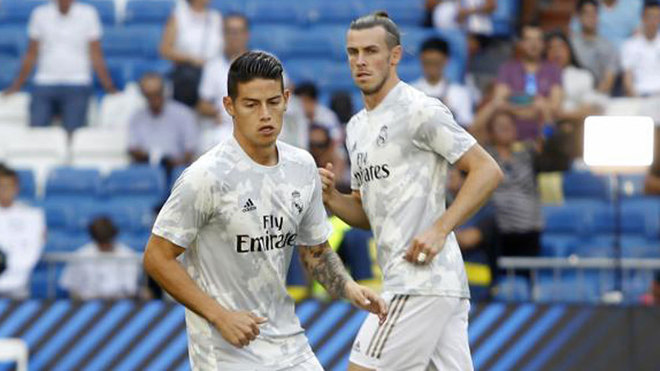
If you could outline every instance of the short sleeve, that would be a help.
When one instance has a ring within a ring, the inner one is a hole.
[[[128,146],[129,150],[138,150],[143,149],[142,145],[144,141],[141,134],[141,130],[139,130],[140,120],[141,116],[139,112],[134,112],[131,117],[129,121],[128,134]]]
[[[159,213],[151,233],[166,239],[180,247],[187,248],[196,240],[198,233],[208,222],[211,218],[213,213],[213,205],[212,184],[209,178],[211,174],[200,168],[188,167],[176,182],[168,199]]]
[[[434,152],[446,159],[449,163],[453,164],[477,142],[465,129],[456,123],[447,107],[443,104],[439,102],[426,105],[417,110],[412,120],[412,140],[414,145],[423,150]]]
[[[311,246],[318,245],[327,241],[332,231],[332,229],[322,201],[321,184],[320,178],[314,168],[313,177],[314,187],[310,201],[307,209],[299,227],[297,241],[298,245]]]
[[[100,20],[98,13],[95,9],[90,6],[90,9],[88,19],[88,28],[87,37],[88,41],[93,41],[100,40],[102,33],[102,28]]]
[[[28,31],[28,35],[30,39],[36,40],[40,40],[44,35],[43,25],[42,8],[38,7],[31,12],[27,27]]]

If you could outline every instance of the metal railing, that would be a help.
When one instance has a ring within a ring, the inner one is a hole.
[[[531,289],[530,298],[535,301],[539,299],[538,289],[540,272],[551,272],[553,283],[558,284],[562,279],[564,272],[574,272],[577,277],[577,285],[576,290],[584,289],[587,280],[586,275],[594,272],[599,278],[600,297],[599,302],[608,303],[620,303],[629,288],[627,284],[629,276],[634,273],[648,274],[650,278],[656,271],[660,271],[660,259],[650,259],[628,258],[619,259],[613,258],[583,258],[572,256],[567,258],[525,257],[502,257],[498,259],[498,266],[505,271],[505,276],[512,281],[514,277],[519,276],[528,277]],[[613,273],[620,272],[621,286],[621,292],[614,290],[615,285],[610,285],[613,275],[608,278],[607,273]],[[511,299],[515,294],[512,290],[507,293]]]

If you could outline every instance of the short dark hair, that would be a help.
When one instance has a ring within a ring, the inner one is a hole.
[[[269,53],[261,51],[248,51],[240,56],[235,60],[231,64],[228,75],[228,94],[232,99],[236,99],[238,92],[238,83],[246,83],[258,78],[270,80],[279,80],[284,91],[283,72],[283,67],[280,61],[273,55]]]
[[[19,183],[19,177],[17,172],[16,171],[1,163],[0,164],[0,177],[8,177],[13,178],[16,183]]]
[[[386,31],[386,43],[390,49],[401,44],[401,37],[399,29],[395,22],[391,19],[389,17],[388,13],[384,11],[378,11],[358,18],[352,21],[349,27],[350,30],[358,30],[367,29],[380,26]]]
[[[645,13],[647,9],[655,7],[660,7],[660,1],[658,0],[646,0],[643,7],[642,14],[644,14]]]
[[[576,11],[579,13],[581,13],[583,9],[586,5],[592,5],[598,9],[599,7],[599,2],[596,0],[579,0],[576,7]]]
[[[445,55],[448,56],[450,52],[449,45],[446,41],[440,38],[436,37],[432,37],[425,40],[421,45],[420,52],[431,51],[436,51]]]
[[[248,30],[252,27],[249,20],[245,14],[238,12],[231,12],[226,14],[222,17],[226,20],[232,18],[238,18],[242,20],[245,24],[245,25]]]
[[[111,219],[105,216],[101,216],[93,220],[90,224],[88,228],[89,233],[93,240],[98,243],[111,243],[115,239],[119,232],[118,228],[114,224]]]
[[[295,89],[294,88],[294,93],[297,97],[298,96],[308,97],[314,100],[318,100],[318,90],[316,86],[313,82],[304,82],[298,85],[297,85]]]
[[[536,20],[533,21],[528,23],[526,23],[520,24],[519,28],[518,29],[518,35],[519,39],[523,39],[525,29],[530,28],[538,29],[542,31],[544,31],[543,30],[540,23]]]

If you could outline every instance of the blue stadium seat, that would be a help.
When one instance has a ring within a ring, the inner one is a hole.
[[[9,28],[0,28],[0,59],[17,59],[22,55],[28,44],[28,36],[27,38],[25,27],[16,28],[13,27]]]
[[[305,81],[314,81],[318,83],[319,77],[325,77],[330,69],[337,69],[336,64],[324,58],[317,59],[311,58],[298,58],[284,61],[285,72],[296,84]],[[344,66],[347,70],[349,68],[344,62]]]
[[[579,239],[572,234],[555,234],[544,232],[541,237],[541,252],[543,256],[554,257],[567,257],[574,253],[575,247],[578,243]]]
[[[621,238],[622,252],[622,256],[628,258],[660,258],[660,239],[651,240],[637,236],[624,236]]]
[[[640,202],[635,203],[626,203],[621,205],[620,224],[620,233],[628,235],[637,235],[641,237],[652,238],[657,238],[660,234],[660,214],[656,205],[652,203],[645,204]],[[615,208],[613,204],[609,203],[602,203],[593,207],[588,211],[590,216],[590,224],[589,229],[591,233],[602,234],[609,234],[616,233],[615,226]]]
[[[349,0],[335,0],[333,1],[308,1],[304,10],[304,20],[312,25],[317,24],[328,24],[326,23],[342,25],[347,28],[351,21],[357,18],[361,15],[365,13],[365,10],[360,2]]]
[[[639,304],[642,296],[649,293],[653,279],[653,271],[638,271],[640,272],[635,272],[624,274],[622,285],[624,296],[624,302],[631,304]]]
[[[530,286],[528,281],[526,278],[517,276],[511,277],[506,276],[501,278],[496,287],[495,299],[500,301],[513,302],[524,302],[530,300]]]
[[[542,211],[545,221],[545,233],[562,234],[578,234],[584,230],[588,221],[587,215],[585,209],[579,205],[567,202],[566,204],[559,206],[546,205],[542,207]]]
[[[48,3],[48,1],[42,0],[3,0],[0,4],[0,25],[16,24],[23,25],[28,21],[32,11],[38,6],[43,5]]]
[[[132,58],[127,60],[121,58],[113,59],[107,58],[106,63],[107,69],[110,76],[115,87],[120,90],[123,90],[126,84],[127,69],[129,64],[132,63]],[[96,92],[103,92],[103,87],[96,73],[94,73],[93,80],[93,86]]]
[[[74,232],[63,230],[53,230],[48,232],[45,252],[71,252],[76,250],[91,240],[86,231],[78,231]]]
[[[75,217],[75,212],[76,204],[67,200],[47,200],[40,203],[39,206],[43,209],[45,214],[47,227],[49,232],[54,230],[65,231],[71,226]]]
[[[164,76],[168,74],[172,69],[172,64],[170,61],[162,60],[156,60],[148,61],[144,60],[142,61],[138,61],[128,64],[127,79],[129,81],[139,81],[144,74],[148,72],[155,72],[160,74]]]
[[[153,207],[163,200],[165,189],[165,177],[163,172],[160,168],[143,165],[134,165],[123,169],[113,170],[105,180],[103,186],[105,195],[113,202],[120,201],[132,201],[138,204]]]
[[[93,6],[97,11],[99,16],[102,23],[106,25],[113,25],[116,21],[115,5],[113,0],[80,0],[81,3],[85,3]]]
[[[400,78],[407,83],[411,83],[423,76],[422,69],[420,64],[418,60],[413,60],[406,63],[401,63],[398,67],[398,73]]]
[[[246,6],[245,12],[248,18],[255,24],[271,24],[273,23],[285,25],[294,25],[304,21],[305,6],[301,6],[301,2],[281,1],[251,1]]]
[[[588,272],[584,272],[581,278],[577,273],[566,274],[561,275],[560,279],[555,281],[552,276],[540,276],[535,292],[538,302],[556,302],[583,303],[596,303],[600,301],[602,289],[600,284],[598,275]]]
[[[62,274],[64,268],[64,264],[60,263],[55,264],[52,269],[53,269],[52,273],[49,271],[47,263],[41,261],[36,266],[30,278],[30,294],[31,298],[40,299],[52,298],[52,294],[56,298],[61,299],[68,298],[68,293],[59,287],[59,280]],[[49,292],[49,282],[51,284],[50,289],[53,292]]]
[[[20,66],[20,61],[17,59],[6,59],[2,58],[4,59],[0,59],[0,64],[3,68],[0,68],[0,90],[3,90],[9,87],[13,82],[18,73]]]
[[[106,27],[102,36],[101,43],[104,54],[107,58],[120,57],[125,57],[138,58],[142,56],[144,52],[144,33],[140,32],[142,30],[135,30],[131,28],[121,27]]]
[[[519,7],[518,4],[519,0],[499,0],[497,3],[497,8],[491,17],[493,22],[493,34],[496,36],[509,36],[513,34],[514,27],[514,23],[517,17]]]
[[[251,30],[251,36],[250,45],[252,49],[260,49],[274,54],[281,59],[286,59],[290,56],[288,52],[290,45],[288,41],[292,36],[301,31],[298,27],[289,25],[270,25],[254,25]]]
[[[35,200],[36,196],[36,187],[35,176],[33,171],[28,169],[15,169],[18,175],[20,186],[19,199],[27,202],[31,202]]]
[[[424,0],[408,0],[404,1],[398,0],[372,0],[365,2],[366,12],[372,12],[378,10],[386,10],[391,18],[399,25],[404,26],[408,25],[417,26],[421,26],[423,22],[425,13],[425,4]]]
[[[93,201],[99,194],[101,183],[101,177],[98,169],[85,169],[66,167],[61,167],[53,170],[48,176],[46,184],[46,200],[53,200],[59,199],[64,200],[69,200],[73,202],[80,201]]]
[[[171,189],[174,185],[176,181],[181,175],[186,168],[185,166],[179,166],[174,169],[173,170],[171,176],[171,182],[169,186],[170,188]]]
[[[611,195],[611,183],[609,179],[603,176],[599,176],[588,172],[576,172],[572,171],[563,173],[563,187],[564,197],[567,199],[588,199],[609,200]]]
[[[351,76],[350,69],[347,63],[338,62],[336,63],[332,63],[322,69],[318,69],[316,81],[319,85],[320,88],[332,93],[336,91],[344,91],[351,92],[357,90],[356,86],[355,86]]]
[[[322,33],[310,30],[306,32],[296,32],[290,35],[286,42],[287,46],[286,51],[286,55],[294,55],[299,58],[329,58],[333,56],[333,46],[332,48],[333,39],[327,35]]]
[[[131,0],[127,2],[124,22],[126,25],[141,24],[151,24],[164,25],[167,21],[175,5],[175,1],[169,0]]]
[[[246,0],[212,0],[210,7],[218,10],[225,16],[228,14],[234,13],[245,14],[246,10]]]
[[[611,235],[597,235],[585,240],[582,240],[575,244],[574,254],[581,257],[588,257],[595,258],[599,257],[604,258],[611,258],[615,256],[614,241],[614,237]]]
[[[136,251],[142,252],[145,248],[149,238],[151,234],[149,230],[145,232],[137,233],[128,233],[120,235],[119,241],[132,249]]]

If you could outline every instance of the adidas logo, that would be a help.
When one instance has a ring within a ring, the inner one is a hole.
[[[242,211],[243,212],[245,213],[251,211],[256,210],[256,207],[251,199],[248,199],[246,203],[244,205]]]

